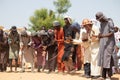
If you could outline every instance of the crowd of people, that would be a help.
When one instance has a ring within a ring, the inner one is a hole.
[[[112,75],[115,73],[119,73],[120,71],[120,31],[118,27],[114,26],[114,22],[111,18],[107,18],[102,12],[97,12],[95,16],[96,20],[100,22],[100,27],[96,26],[94,21],[90,19],[84,18],[81,25],[80,24],[76,22],[72,22],[72,20],[69,16],[65,16],[64,19],[65,25],[62,27],[59,21],[55,20],[53,23],[53,29],[46,30],[43,26],[40,31],[35,32],[31,32],[26,29],[26,28],[22,31],[19,34],[16,26],[12,26],[9,33],[4,32],[4,30],[0,28],[0,72],[3,72],[7,70],[7,64],[9,64],[10,70],[9,72],[13,72],[13,60],[15,61],[14,63],[15,69],[14,71],[17,72],[18,62],[19,58],[20,59],[21,65],[21,71],[19,72],[25,72],[25,67],[26,63],[30,63],[31,67],[31,72],[34,72],[35,64],[36,62],[37,71],[40,72],[45,70],[46,68],[48,71],[48,73],[54,72],[57,70],[58,73],[67,73],[69,74],[76,71],[76,70],[80,70],[82,69],[84,70],[84,74],[83,76],[87,78],[100,78],[101,80],[108,79],[110,80]]]

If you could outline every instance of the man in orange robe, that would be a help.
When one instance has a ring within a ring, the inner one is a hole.
[[[55,40],[57,41],[58,47],[58,53],[57,60],[58,72],[64,72],[64,65],[62,61],[62,57],[64,53],[64,35],[63,28],[60,27],[60,23],[58,21],[54,21],[53,23],[54,29],[55,27],[54,33],[55,31]]]

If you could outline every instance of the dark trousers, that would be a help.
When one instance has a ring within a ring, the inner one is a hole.
[[[10,70],[12,71],[12,60],[14,59],[9,59]],[[17,70],[18,63],[18,59],[15,59],[15,70]]]
[[[103,68],[102,73],[102,77],[105,78],[106,78],[106,73],[107,73],[109,78],[110,77],[112,76],[112,68]]]
[[[6,71],[7,67],[6,69],[7,65],[5,64],[0,64],[0,72]]]
[[[57,60],[56,56],[57,58],[57,46],[55,45],[48,48],[48,62],[47,63],[49,71],[55,71],[56,67]]]
[[[76,64],[76,56],[77,58],[76,54],[77,56],[76,51],[77,45],[74,45],[74,51],[72,55],[73,64]]]
[[[0,52],[0,72],[6,71],[6,67],[7,61],[6,52]]]
[[[114,57],[111,57],[110,68],[103,68],[102,71],[102,77],[105,78],[106,78],[106,74],[108,74],[108,77],[111,77],[112,75],[112,66],[114,65],[113,58]]]
[[[54,54],[48,54],[48,67],[49,71],[55,71],[56,67],[56,58],[54,58],[56,55],[56,53],[52,53]]]
[[[84,66],[84,74],[90,76],[91,72],[90,65],[90,63],[85,63]]]

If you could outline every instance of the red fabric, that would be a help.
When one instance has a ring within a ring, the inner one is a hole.
[[[84,59],[83,54],[83,50],[81,45],[79,45],[76,50],[77,50],[77,68],[79,69],[83,68],[83,61]]]
[[[63,28],[60,28],[60,30],[55,30],[55,40],[57,41],[58,45],[58,53],[57,60],[58,68],[59,72],[61,70],[63,70],[64,66],[62,62],[60,61],[62,61],[62,57],[64,53],[64,35]]]

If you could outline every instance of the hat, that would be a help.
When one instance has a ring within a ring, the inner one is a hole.
[[[99,20],[103,18],[104,17],[105,17],[103,13],[101,12],[97,12],[95,16],[96,16],[96,20]]]
[[[60,26],[60,22],[58,21],[54,21],[53,24],[53,26],[57,27],[55,26]]]
[[[83,19],[82,24],[83,26],[89,24],[93,24],[91,20],[87,19]]]
[[[72,23],[72,20],[70,16],[64,16],[64,21],[66,19],[70,22],[68,23]]]

